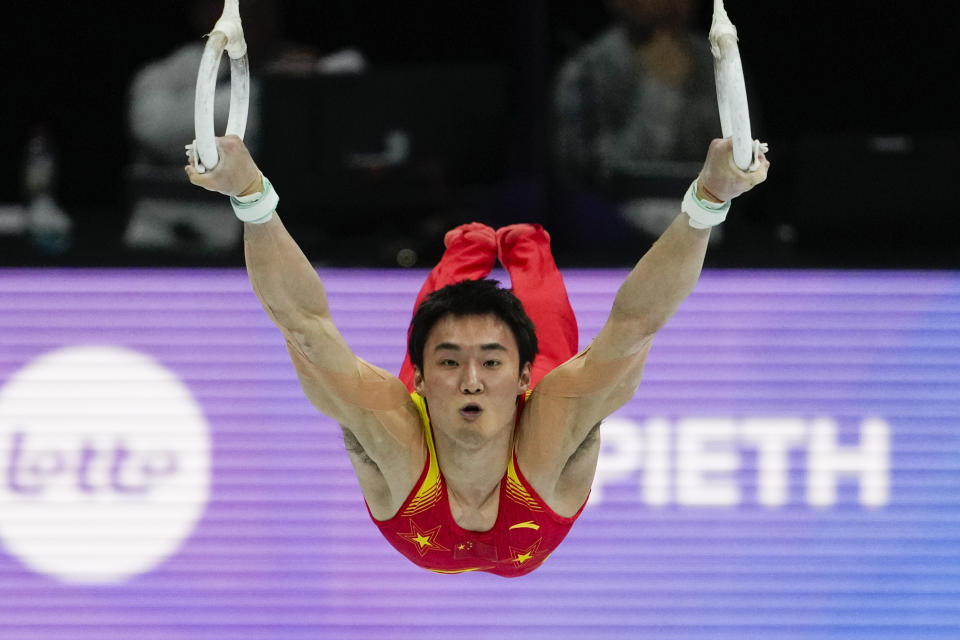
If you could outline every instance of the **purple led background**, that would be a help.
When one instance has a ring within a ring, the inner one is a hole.
[[[177,550],[151,570],[114,585],[70,585],[28,569],[12,550],[0,547],[0,640],[69,638],[206,639],[500,638],[509,633],[531,639],[960,638],[960,274],[937,273],[710,271],[655,343],[640,392],[608,424],[595,499],[548,563],[528,577],[510,581],[484,574],[440,576],[418,569],[396,554],[370,523],[336,426],[313,409],[301,394],[281,338],[259,307],[243,271],[10,271],[0,271],[0,386],[42,353],[77,344],[115,345],[148,355],[182,379],[201,406],[212,438],[210,499],[197,525]],[[391,371],[399,368],[413,298],[424,271],[323,270],[335,321],[357,354]],[[625,271],[571,271],[565,273],[584,347],[600,328]],[[813,435],[834,427],[833,450],[863,463],[863,431],[871,425],[887,436],[889,469],[816,474]],[[833,504],[815,505],[814,477],[838,477]],[[781,457],[753,431],[784,427]],[[864,504],[864,484],[888,482],[876,505]],[[681,445],[700,433],[704,449],[695,461]],[[762,475],[763,452],[780,461],[782,467]],[[1,481],[9,482],[10,460],[0,460]],[[703,486],[682,487],[684,470]]]

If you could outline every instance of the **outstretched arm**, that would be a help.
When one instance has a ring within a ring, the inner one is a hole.
[[[318,275],[286,230],[276,214],[262,223],[244,223],[244,245],[247,269],[253,288],[268,315],[283,333],[302,388],[313,405],[342,426],[357,476],[369,507],[376,517],[385,518],[396,512],[422,469],[426,449],[419,417],[406,388],[398,378],[362,360],[352,352],[333,323],[324,288]],[[233,135],[217,139],[220,161],[213,170],[199,174],[192,164],[185,169],[192,182],[207,189],[238,197],[264,191],[265,182],[241,140]]]
[[[306,394],[319,410],[350,428],[363,431],[362,424],[369,421],[369,411],[397,408],[410,400],[399,380],[359,359],[348,346],[334,324],[323,285],[317,273],[287,231],[278,216],[274,216],[263,224],[244,223],[244,249],[247,269],[254,291],[268,315],[282,332]],[[241,140],[234,135],[217,139],[221,160],[214,170],[200,175],[191,164],[186,170],[191,182],[210,190],[233,196],[243,196],[263,190],[262,175]]]
[[[681,214],[636,265],[618,291],[608,320],[591,346],[588,358],[597,362],[617,360],[646,349],[655,333],[662,328],[692,291],[699,278],[711,230],[692,228],[687,215]],[[697,197],[704,201],[718,203],[731,200],[766,179],[769,162],[763,157],[759,170],[748,173],[740,170],[733,164],[730,138],[711,142],[705,163],[698,179]]]
[[[589,347],[547,375],[534,392],[523,415],[518,454],[523,456],[527,475],[537,489],[547,495],[555,488],[559,495],[567,495],[562,486],[572,486],[572,505],[580,506],[592,477],[596,456],[580,456],[581,463],[573,464],[596,424],[627,402],[636,392],[653,338],[692,291],[699,277],[709,238],[709,229],[692,228],[687,214],[681,214],[637,264],[620,287],[605,325]],[[702,201],[727,202],[765,179],[769,164],[764,157],[757,172],[745,173],[733,165],[731,140],[713,140],[698,180],[698,196]],[[590,445],[595,454],[599,446],[595,438]],[[556,425],[566,425],[559,431]]]

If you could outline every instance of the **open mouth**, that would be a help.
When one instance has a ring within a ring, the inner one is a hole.
[[[470,420],[474,420],[480,416],[483,410],[479,405],[475,404],[468,404],[460,408],[459,412],[465,419]]]

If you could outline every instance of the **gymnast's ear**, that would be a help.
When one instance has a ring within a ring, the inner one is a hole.
[[[414,376],[413,380],[414,384],[414,389],[419,395],[423,395],[422,389],[424,381],[422,371],[418,366],[414,365],[413,364]]]
[[[519,393],[524,393],[530,389],[532,370],[532,363],[528,362],[521,368],[519,376],[518,385]]]

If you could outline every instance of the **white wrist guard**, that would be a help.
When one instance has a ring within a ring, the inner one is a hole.
[[[700,200],[697,196],[698,180],[695,179],[682,200],[681,211],[689,216],[689,225],[694,228],[705,229],[718,225],[724,221],[729,210],[731,202],[716,203]]]
[[[246,223],[257,224],[265,223],[271,219],[278,205],[279,197],[269,180],[261,174],[264,191],[244,196],[231,196],[230,201],[237,218]]]

